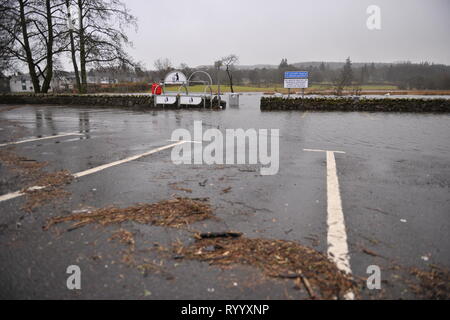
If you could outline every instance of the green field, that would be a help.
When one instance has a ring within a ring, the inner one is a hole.
[[[282,93],[287,92],[287,89],[284,89],[282,83],[277,85],[264,87],[250,86],[243,86],[239,85],[233,86],[235,92],[278,92]],[[397,90],[397,86],[391,85],[364,85],[360,88],[365,91],[378,90]],[[322,91],[333,90],[333,86],[326,84],[315,84],[306,89],[306,92],[317,91]],[[196,92],[194,93],[204,92],[206,86],[200,85],[188,87],[189,92]],[[222,84],[220,88],[222,93],[231,92],[230,87]],[[178,92],[179,87],[166,87],[166,92]],[[214,93],[217,93],[217,85],[213,85],[212,89]],[[353,87],[348,87],[344,90],[353,90]],[[300,91],[300,89],[292,89],[291,92]],[[184,92],[183,87],[180,92]]]

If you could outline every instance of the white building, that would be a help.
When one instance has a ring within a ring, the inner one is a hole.
[[[72,72],[61,71],[55,70],[53,76],[50,86],[49,92],[62,92],[75,90],[76,85],[76,79],[74,73]],[[87,83],[90,84],[104,85],[117,84],[121,82],[133,82],[137,80],[136,77],[128,75],[123,75],[120,77],[110,72],[98,72],[90,71],[87,77]],[[32,93],[35,91],[29,74],[17,74],[10,77],[9,83],[10,85],[10,91],[13,93]],[[43,78],[39,77],[41,87],[43,83]]]
[[[10,79],[10,89],[12,93],[19,93],[26,92],[30,93],[34,92],[34,89],[33,84],[29,75],[12,75]]]
[[[51,83],[51,88],[53,88],[53,91],[57,93],[60,92],[64,92],[71,91],[75,88],[76,84],[76,81],[75,74],[72,72],[61,71],[57,70],[58,71],[54,71],[53,77]]]
[[[10,91],[13,93],[33,93],[34,91],[33,83],[29,74],[19,74],[11,76],[9,81],[10,85]],[[55,71],[53,78],[51,82],[49,92],[57,91],[69,90],[73,89],[75,81],[74,77],[70,72],[65,72]],[[39,80],[41,87],[43,83],[43,78],[39,76]]]
[[[119,80],[113,76],[101,74],[95,74],[92,72],[90,72],[87,76],[87,83],[90,84],[115,84],[119,83]]]

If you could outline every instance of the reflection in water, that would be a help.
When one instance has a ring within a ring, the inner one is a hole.
[[[42,137],[43,118],[42,111],[38,110],[37,110],[35,110],[36,122],[36,135],[38,138]]]
[[[79,132],[85,134],[85,136],[81,136],[80,139],[80,140],[89,139],[90,137],[89,132],[90,134],[90,119],[89,112],[83,111],[85,112],[79,112]]]
[[[175,113],[175,120],[178,127],[181,126],[182,116],[181,112],[179,111],[181,110],[176,110]]]
[[[49,127],[51,130],[52,135],[57,135],[58,133],[55,124],[53,120],[53,116],[52,112],[50,108],[49,108],[44,111],[44,114],[47,127]]]
[[[45,109],[45,111],[35,109],[36,127],[36,137],[40,138],[47,134],[46,133],[44,129],[45,128],[49,128],[50,130],[50,134],[53,135],[57,135],[58,131],[53,120],[53,115],[51,110],[49,109]]]

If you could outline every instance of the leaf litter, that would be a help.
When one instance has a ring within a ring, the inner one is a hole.
[[[41,169],[47,165],[47,162],[40,162],[17,155],[14,151],[14,148],[10,147],[11,148],[0,150],[0,160],[3,164],[27,178],[28,181],[34,179],[41,174]]]
[[[144,277],[148,277],[149,273],[154,273],[163,275],[167,280],[171,280],[175,277],[168,272],[164,266],[164,262],[162,261],[156,262],[146,258],[142,259],[135,255],[135,241],[133,233],[124,229],[120,229],[115,231],[109,239],[109,241],[117,241],[127,246],[127,249],[123,253],[122,262],[129,267],[133,267],[137,269]]]
[[[434,265],[430,265],[428,270],[421,270],[417,268],[411,268],[408,270],[411,275],[414,276],[418,283],[414,284],[410,283],[410,289],[414,292],[416,296],[429,300],[450,300],[450,270],[446,268],[440,266]]]
[[[68,230],[73,230],[84,226],[88,224],[99,224],[103,226],[113,224],[129,221],[146,224],[176,228],[182,228],[192,223],[209,219],[214,217],[210,205],[204,202],[187,198],[178,197],[174,199],[166,200],[155,203],[142,203],[124,208],[113,206],[93,210],[89,212],[56,217],[50,219],[44,229],[48,229],[53,225],[65,222],[74,222]]]
[[[70,172],[66,170],[62,170],[54,173],[47,173],[42,175],[40,179],[35,182],[35,185],[42,186],[44,188],[37,189],[33,189],[31,185],[28,187],[21,190],[21,192],[25,193],[27,200],[22,208],[27,211],[30,212],[34,211],[35,209],[44,205],[50,201],[61,200],[66,197],[70,196],[70,193],[62,188],[65,185],[69,184],[73,181],[74,177]]]
[[[180,241],[173,244],[171,248],[161,250],[165,252],[171,252],[173,259],[199,260],[220,267],[232,267],[238,265],[246,265],[257,268],[270,277],[293,280],[296,289],[304,288],[312,299],[343,299],[348,292],[358,293],[359,281],[338,269],[334,263],[323,254],[313,249],[291,241],[257,238],[245,238],[242,233],[233,231],[224,232],[207,232],[194,234],[195,242],[187,246]],[[89,209],[89,211],[50,219],[44,229],[63,222],[74,222],[68,230],[72,230],[88,224],[99,224],[104,226],[128,221],[174,228],[182,228],[191,223],[208,219],[214,217],[210,206],[206,203],[209,199],[176,198],[151,204],[139,204],[125,208],[110,207],[99,209]],[[411,290],[419,297],[430,299],[449,299],[450,272],[436,266],[427,271],[412,269],[408,270],[416,281],[409,283]],[[122,258],[122,262],[129,266],[137,268],[145,277],[150,273],[160,273],[170,280],[174,277],[167,272],[162,261],[158,262],[147,259],[139,259],[135,254],[135,239],[132,233],[121,228],[108,239],[112,241],[118,241],[128,247]]]
[[[196,235],[196,241],[187,247],[178,242],[173,245],[173,253],[186,259],[205,261],[212,265],[226,267],[240,264],[253,266],[259,269],[268,276],[277,278],[294,279],[298,288],[302,283],[312,299],[318,298],[314,291],[318,290],[321,298],[330,299],[340,299],[350,291],[356,291],[357,285],[351,276],[339,270],[333,262],[320,252],[292,241],[265,239],[254,239],[243,237],[204,237]]]
[[[320,292],[320,297],[327,299],[342,298],[348,291],[356,289],[356,283],[351,277],[338,269],[326,256],[315,250],[290,241],[263,239],[250,239],[245,237],[239,232],[227,231],[229,232],[216,232],[198,233],[194,235],[196,242],[188,246],[183,246],[182,242],[178,242],[169,250],[180,258],[206,261],[213,265],[228,266],[239,264],[248,265],[260,269],[268,276],[295,280],[296,287],[303,285],[312,298],[317,298],[315,291]],[[66,222],[73,222],[67,231],[76,229],[89,224],[98,224],[104,226],[129,221],[160,226],[176,228],[182,228],[191,223],[208,219],[214,218],[211,207],[204,201],[181,197],[150,204],[139,204],[124,208],[119,208],[115,206],[91,210],[86,212],[51,218],[43,229],[48,229],[54,225]],[[150,272],[164,273],[161,265],[145,259],[141,262],[137,262],[135,254],[135,241],[132,233],[121,228],[111,236],[110,240],[116,240],[128,246],[121,261],[128,265],[136,267],[146,276]]]
[[[63,189],[63,186],[72,182],[74,178],[72,174],[68,170],[64,170],[50,173],[43,170],[49,164],[46,162],[39,162],[35,160],[20,156],[15,153],[13,148],[8,148],[8,149],[0,151],[0,161],[8,167],[19,174],[19,184],[22,183],[26,186],[20,191],[26,195],[26,202],[22,207],[25,211],[30,212],[52,201],[59,200],[70,195],[70,193]]]

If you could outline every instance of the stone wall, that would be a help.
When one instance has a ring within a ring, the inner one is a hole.
[[[63,105],[97,106],[120,107],[148,107],[153,106],[153,97],[144,95],[140,96],[130,95],[87,95],[65,94],[7,94],[3,95],[0,95],[0,104],[40,104]]]
[[[355,98],[295,98],[289,99],[281,97],[262,97],[260,109],[264,111],[287,110],[314,111],[354,111],[377,112],[422,112],[439,113],[450,112],[450,99],[411,99],[395,98],[377,99]]]
[[[225,109],[226,107],[226,101],[221,99],[220,103],[220,107],[217,97],[212,98],[212,104],[211,102],[211,98],[209,97],[205,97],[204,99],[205,103],[202,102],[200,105],[179,105],[179,100],[177,100],[177,102],[173,104],[166,104],[162,105],[158,104],[157,107],[160,108],[179,109],[183,109],[187,108],[192,109],[200,109],[204,108],[207,109],[211,109],[211,108],[216,110]]]
[[[148,95],[88,95],[66,94],[0,94],[0,104],[39,104],[62,105],[94,106],[115,107],[146,108],[155,109],[153,97]],[[183,106],[180,108],[203,108],[203,104],[200,106]],[[163,108],[178,108],[178,105],[167,105]],[[213,107],[218,108],[217,99],[213,99]],[[221,101],[222,108],[225,108],[225,101]],[[207,97],[207,107],[209,107],[209,100]],[[164,107],[158,106],[158,110]]]

